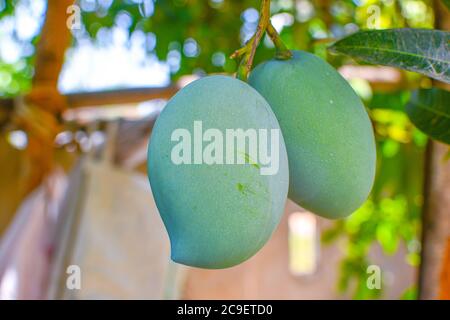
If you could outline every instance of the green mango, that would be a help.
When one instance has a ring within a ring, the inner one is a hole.
[[[209,76],[193,82],[178,92],[168,103],[156,121],[151,137],[148,152],[148,174],[155,201],[170,238],[172,261],[190,266],[214,269],[231,267],[240,263],[254,255],[268,240],[278,224],[283,213],[289,185],[289,174],[286,148],[277,119],[263,97],[245,82],[226,76]],[[228,131],[242,129],[244,133],[258,133],[258,153],[255,153],[249,138],[246,144],[238,144],[237,139],[226,136]],[[271,162],[258,154],[268,147],[266,155],[270,155]],[[270,137],[275,137],[278,132],[278,142],[272,143]],[[260,130],[267,132],[267,139],[259,134]]]
[[[249,83],[268,101],[278,120],[284,136],[288,153],[290,177],[289,197],[304,208],[321,216],[332,219],[346,217],[360,207],[367,198],[373,185],[376,165],[376,149],[372,125],[364,106],[359,98],[350,86],[333,67],[315,55],[301,51],[294,51],[292,60],[270,60],[254,68],[249,78]]]

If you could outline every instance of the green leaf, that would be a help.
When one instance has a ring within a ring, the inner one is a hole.
[[[396,67],[410,71],[418,72],[438,80],[450,83],[450,32],[436,30],[422,29],[395,29],[379,30],[361,31],[351,35],[336,42],[329,48],[332,52],[345,54],[362,60],[371,63]]]
[[[403,91],[387,92],[374,92],[371,100],[367,104],[368,109],[386,109],[390,110],[403,111],[406,105],[410,99],[410,91],[402,90]]]
[[[450,92],[436,88],[424,89],[413,92],[410,102],[406,105],[406,112],[415,126],[435,140],[450,144]]]

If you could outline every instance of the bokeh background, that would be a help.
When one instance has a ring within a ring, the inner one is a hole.
[[[375,130],[378,153],[376,182],[370,197],[360,209],[347,219],[330,221],[316,217],[288,201],[282,223],[267,246],[248,262],[229,270],[211,271],[154,263],[168,259],[164,243],[156,249],[145,246],[146,233],[159,234],[160,222],[131,224],[130,220],[145,219],[147,202],[131,205],[136,196],[125,190],[124,180],[131,179],[144,189],[146,145],[155,119],[169,97],[193,79],[212,73],[234,74],[238,65],[228,57],[254,34],[258,22],[260,1],[252,0],[82,0],[78,1],[34,0],[0,0],[0,234],[3,240],[0,252],[0,298],[111,298],[149,297],[146,293],[156,290],[150,297],[170,298],[323,299],[409,299],[437,297],[444,253],[442,245],[430,255],[431,269],[423,269],[423,226],[427,197],[435,200],[434,210],[448,213],[449,167],[445,160],[447,148],[438,144],[433,148],[425,135],[412,125],[403,111],[413,89],[431,87],[431,80],[420,75],[388,67],[363,65],[345,57],[331,54],[325,49],[332,41],[362,29],[413,28],[443,28],[450,15],[439,3],[427,0],[272,0],[272,22],[289,48],[310,51],[328,61],[347,79],[366,105]],[[68,247],[86,267],[85,294],[67,293],[60,284],[67,262]],[[100,245],[93,235],[103,233],[115,240],[110,245],[120,249],[103,260],[79,240],[85,236],[101,255],[109,251],[108,243]],[[267,37],[257,51],[255,64],[273,57],[275,48]],[[28,265],[38,242],[44,257],[37,276]],[[378,267],[381,272],[381,286],[374,289],[367,280]],[[123,262],[127,256],[120,256],[121,249],[133,255],[140,271]],[[32,223],[34,237],[45,235],[45,239],[22,235]],[[112,204],[120,217],[112,218],[106,214]],[[67,222],[68,216],[84,215],[79,223]],[[36,277],[40,279],[37,286],[26,285]],[[120,178],[103,169],[121,171]],[[138,273],[148,287],[131,276]],[[112,194],[122,198],[121,204],[115,203]],[[102,218],[89,220],[86,215],[100,216],[104,211]],[[156,210],[150,208],[146,214],[157,216]],[[127,232],[133,235],[133,225],[137,230],[132,242]],[[107,179],[107,184],[95,183],[96,179]],[[100,229],[101,223],[109,224],[109,230]],[[139,260],[145,250],[147,260]],[[76,209],[78,203],[84,203],[84,207]],[[425,290],[421,282],[430,284]],[[450,220],[436,222],[445,225]]]

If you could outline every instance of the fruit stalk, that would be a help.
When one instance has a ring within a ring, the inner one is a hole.
[[[271,0],[262,0],[260,12],[260,17],[256,32],[248,42],[241,48],[235,51],[231,56],[232,59],[241,58],[241,60],[237,72],[237,78],[241,80],[246,81],[251,70],[253,63],[256,50],[265,32],[273,42],[277,50],[276,55],[276,59],[286,60],[292,57],[292,53],[288,49],[282,41],[280,36],[273,26],[270,20],[270,8]]]
[[[292,53],[283,42],[277,31],[269,20],[269,23],[267,27],[266,32],[273,42],[276,48],[276,58],[280,60],[287,60],[291,58],[292,57]]]

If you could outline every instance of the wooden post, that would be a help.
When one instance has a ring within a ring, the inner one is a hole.
[[[446,157],[449,151],[449,147],[441,143],[430,141],[427,152],[427,156],[424,211],[423,221],[422,254],[422,261],[420,270],[419,289],[419,295],[420,299],[450,299],[450,246],[449,242],[450,236],[450,162]],[[450,30],[450,13],[448,9],[444,7],[440,1],[435,1],[436,25],[438,29],[445,30]],[[450,85],[437,82],[436,81],[435,85],[450,91]]]
[[[427,163],[424,215],[423,219],[422,256],[422,261],[420,271],[420,299],[437,299],[439,291],[441,296],[448,296],[450,292],[447,281],[447,288],[441,288],[440,279],[444,273],[448,274],[450,265],[444,263],[444,259],[445,251],[450,249],[446,244],[450,235],[450,161],[445,161],[445,156],[448,151],[448,146],[435,142],[430,142],[427,152]]]
[[[28,145],[26,151],[31,164],[31,168],[28,180],[27,190],[31,191],[40,183],[53,166],[54,139],[60,130],[61,124],[57,117],[67,107],[66,99],[58,92],[57,85],[59,77],[64,61],[65,52],[70,43],[71,33],[66,24],[67,16],[67,8],[72,5],[74,0],[48,0],[47,5],[46,18],[43,27],[40,40],[37,46],[36,55],[35,74],[33,79],[31,92],[27,94],[23,100],[26,103],[20,103],[16,106],[13,118],[14,124],[28,132]]]

